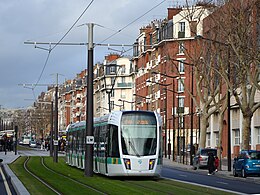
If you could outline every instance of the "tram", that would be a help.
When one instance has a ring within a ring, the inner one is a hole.
[[[161,133],[162,121],[160,115],[155,112],[147,111],[116,111],[106,115],[94,119],[94,134],[93,157],[93,171],[108,176],[160,176],[162,165],[162,137]],[[86,122],[82,122],[71,124],[67,129],[67,141],[66,160],[67,164],[83,169],[85,168],[85,132]]]

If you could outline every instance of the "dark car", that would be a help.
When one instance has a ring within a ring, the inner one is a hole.
[[[233,174],[236,178],[239,174],[240,175],[245,178],[249,175],[260,175],[260,151],[254,150],[241,150],[237,158],[234,159],[233,168]]]
[[[201,148],[203,149],[199,149],[193,159],[193,166],[194,170],[198,169],[199,168],[207,168],[208,155],[209,153],[213,153],[214,156],[217,156],[217,149],[213,148]]]

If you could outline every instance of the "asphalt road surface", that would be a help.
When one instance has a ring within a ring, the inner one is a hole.
[[[208,176],[206,171],[205,174],[200,173],[182,170],[178,170],[173,168],[168,168],[164,167],[162,170],[162,177],[178,180],[197,184],[202,185],[214,187],[235,192],[249,194],[259,194],[260,192],[260,186],[259,184],[240,181],[234,179],[230,179],[221,177],[216,176],[218,175],[214,175]]]

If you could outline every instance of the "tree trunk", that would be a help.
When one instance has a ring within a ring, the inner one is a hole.
[[[241,149],[247,150],[251,149],[249,145],[250,134],[251,124],[251,118],[253,117],[249,116],[243,116],[242,127],[242,147]]]
[[[220,164],[218,165],[220,165],[219,169],[222,170],[221,163],[222,165],[222,155],[221,157],[222,149],[221,151],[222,147],[222,141],[223,127],[224,113],[222,112],[221,111],[218,118],[219,130],[219,141],[217,147],[217,155],[220,160]]]
[[[205,148],[206,142],[206,135],[208,120],[206,116],[204,115],[206,114],[201,114],[200,117],[201,117],[200,120],[200,135],[199,148]]]

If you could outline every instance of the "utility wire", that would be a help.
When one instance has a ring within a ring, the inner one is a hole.
[[[106,41],[111,38],[125,29],[129,26],[131,25],[138,20],[150,12],[154,9],[156,8],[166,1],[167,0],[163,0],[163,1],[156,5],[146,12],[131,22],[129,23],[125,26],[114,33],[99,43],[102,43]]]

